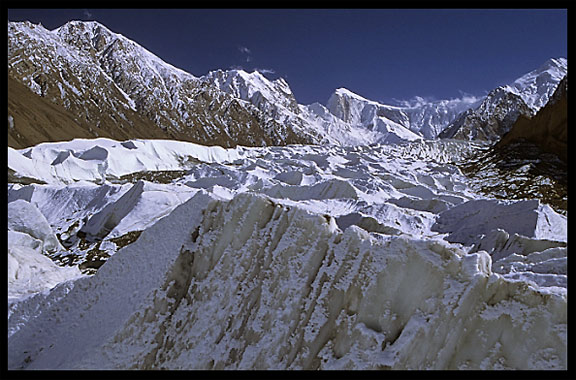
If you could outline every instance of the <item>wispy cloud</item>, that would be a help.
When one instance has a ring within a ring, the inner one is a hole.
[[[480,96],[476,96],[465,92],[460,90],[458,90],[460,97],[453,98],[447,99],[437,99],[436,97],[430,96],[420,97],[422,96],[415,96],[409,100],[403,99],[391,98],[393,105],[404,107],[419,107],[432,104],[439,103],[443,103],[449,106],[457,107],[458,106],[463,106],[472,105],[476,103],[481,101],[484,97]],[[386,101],[381,101],[381,103],[386,104]]]
[[[263,74],[274,74],[277,72],[273,69],[265,68],[254,68],[254,70],[259,72]]]
[[[459,100],[469,103],[474,103],[479,101],[483,99],[486,96],[478,96],[465,92],[461,90],[458,90],[460,96]]]
[[[243,58],[244,66],[248,66],[252,66],[252,71],[257,71],[263,74],[276,74],[276,70],[269,68],[262,68],[254,67],[255,62],[253,62],[252,53],[251,49],[246,46],[242,45],[236,45],[237,49],[241,54]],[[241,65],[234,65],[230,67],[230,69],[251,70],[247,68],[246,69]],[[249,62],[252,62],[250,65],[246,64]]]
[[[240,52],[244,57],[245,62],[249,62],[252,61],[251,52],[251,51],[248,47],[239,45],[237,47]]]
[[[93,15],[92,14],[88,9],[83,9],[83,13],[86,18],[92,18]]]
[[[251,54],[251,50],[248,48],[244,46],[238,46],[238,50],[242,53],[245,54],[249,54],[247,55]]]

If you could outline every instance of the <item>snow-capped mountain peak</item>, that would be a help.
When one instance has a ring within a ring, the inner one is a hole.
[[[139,137],[154,137],[165,133],[167,137],[227,146],[244,145],[281,145],[289,143],[334,143],[340,145],[354,145],[368,143],[387,143],[425,138],[434,139],[449,126],[454,132],[460,128],[452,125],[472,109],[479,109],[481,99],[471,96],[439,101],[419,97],[392,105],[368,99],[342,86],[335,90],[325,106],[331,115],[325,114],[323,107],[299,105],[287,81],[282,78],[270,80],[260,71],[228,70],[214,70],[199,78],[166,62],[135,42],[95,21],[71,21],[52,31],[29,23],[9,23],[9,74],[39,95],[61,104],[75,115],[85,115],[85,123],[93,123],[102,114],[110,115],[110,137],[121,137],[113,134],[119,118],[134,126],[128,113],[136,113],[144,124],[158,126],[154,133],[144,132]],[[499,90],[507,92],[511,103],[525,102],[532,114],[544,105],[567,70],[567,59],[551,59],[540,67]],[[99,132],[90,127],[90,133],[100,136]],[[494,106],[486,106],[481,109],[494,110]],[[68,78],[78,79],[78,84]]]
[[[235,78],[236,85],[227,87],[225,78],[220,89],[214,81],[204,78],[200,79],[166,62],[135,42],[95,22],[72,21],[50,32],[42,27],[9,23],[9,72],[12,77],[41,96],[55,102],[71,112],[70,119],[75,120],[81,115],[82,121],[90,125],[87,133],[97,137],[127,138],[123,125],[118,128],[120,119],[125,120],[131,129],[134,124],[130,113],[136,113],[141,123],[130,132],[133,136],[152,138],[162,137],[224,146],[247,145],[281,145],[295,143],[310,143],[315,141],[312,131],[303,124],[281,123],[299,112],[299,108],[286,82],[282,80],[268,81],[260,72],[250,73],[235,71],[225,75]],[[111,119],[106,129],[94,130],[103,118],[99,114]],[[247,94],[251,100],[242,99]],[[238,91],[228,91],[235,87]]]
[[[85,47],[92,46],[97,48],[101,39],[119,38],[123,37],[121,34],[113,32],[105,26],[95,21],[84,21],[72,20],[52,31],[64,39],[68,36],[73,36],[77,39],[79,39],[83,42],[90,42],[90,44],[83,43],[81,46]]]
[[[365,125],[370,125],[374,116],[387,119],[403,127],[420,136],[433,139],[453,120],[461,113],[477,105],[483,99],[469,95],[465,95],[458,99],[442,100],[428,100],[421,97],[416,97],[407,101],[399,101],[397,105],[382,104],[359,95],[345,88],[337,88],[328,101],[328,109],[336,116],[347,122]]]
[[[510,84],[505,86],[505,89],[521,97],[534,113],[545,105],[554,92],[558,84],[567,74],[567,59],[563,58],[551,58],[538,68],[520,77]]]
[[[210,72],[201,78],[204,82],[208,82],[220,90],[225,92],[239,99],[245,100],[250,102],[258,108],[275,108],[274,114],[278,113],[278,105],[294,113],[299,113],[298,105],[294,96],[287,82],[282,78],[272,81],[266,78],[263,74],[258,71],[249,72],[240,69],[224,70],[219,69]]]
[[[530,118],[547,103],[554,93],[560,82],[567,74],[567,60],[564,58],[552,59],[545,62],[542,66],[520,77],[510,84],[500,86],[490,92],[478,106],[463,113],[447,127],[439,136],[447,138],[479,139],[491,141],[497,140],[508,131],[520,114]]]
[[[377,103],[364,97],[346,88],[342,87],[340,87],[335,90],[333,95],[336,96],[347,97],[355,99],[361,101],[372,103]]]
[[[164,61],[140,45],[121,34],[113,32],[105,26],[95,21],[71,21],[52,31],[62,38],[65,42],[78,48],[95,54],[103,55],[122,54],[122,59],[126,59],[129,62],[137,59],[139,63],[145,65],[141,69],[146,70],[147,67],[156,74],[164,76],[176,75],[182,80],[195,80],[195,76]]]

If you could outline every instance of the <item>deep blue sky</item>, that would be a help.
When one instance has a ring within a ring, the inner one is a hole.
[[[48,29],[53,29],[71,20],[95,20],[137,42],[169,63],[200,77],[213,69],[243,68],[248,71],[259,69],[270,79],[284,77],[290,85],[299,103],[308,104],[317,101],[324,103],[336,88],[345,87],[369,99],[390,102],[394,99],[409,99],[416,96],[444,99],[459,97],[464,93],[480,96],[501,84],[505,84],[538,67],[551,57],[567,57],[567,11],[563,9],[480,9],[429,9],[425,10],[409,9],[329,9],[323,10],[301,9],[284,10],[280,9],[60,9],[10,9],[8,13],[8,20],[40,22]]]

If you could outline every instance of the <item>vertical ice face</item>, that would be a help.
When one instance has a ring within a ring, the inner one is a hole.
[[[8,204],[8,238],[7,242],[8,284],[8,298],[10,303],[18,298],[30,296],[36,293],[46,291],[63,282],[80,277],[81,274],[77,267],[62,268],[56,265],[47,255],[64,249],[59,242],[46,218],[34,205],[24,200],[16,200]]]
[[[48,303],[47,309],[12,335],[9,341],[9,368],[49,368],[284,369],[409,369],[566,368],[566,293],[543,291],[492,273],[490,256],[482,251],[469,254],[454,245],[438,240],[424,240],[408,236],[372,235],[355,225],[340,231],[333,218],[272,201],[266,197],[244,193],[227,202],[199,194],[147,230],[136,242],[117,254],[92,277],[79,283],[57,303]],[[106,324],[99,323],[106,314]],[[82,342],[80,347],[69,342]]]
[[[457,242],[469,245],[473,244],[479,237],[499,228],[504,230],[511,234],[517,233],[530,238],[563,241],[567,241],[567,221],[565,217],[556,213],[547,205],[543,205],[537,200],[514,202],[507,202],[491,200],[472,200],[456,206],[439,214],[439,215],[431,230],[450,234],[445,238],[452,242]]]
[[[50,225],[42,213],[32,204],[23,200],[18,200],[8,203],[8,229],[14,231],[27,234],[41,242],[41,251],[53,252],[58,250],[63,249],[53,232]]]

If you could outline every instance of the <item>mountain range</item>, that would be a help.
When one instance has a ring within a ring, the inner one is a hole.
[[[251,73],[241,70],[216,70],[199,77],[172,66],[136,43],[96,22],[72,21],[52,31],[28,22],[8,22],[9,145],[18,149],[42,142],[82,137],[139,138],[165,138],[226,147],[301,144],[364,145],[439,138],[471,139],[493,141],[504,135],[519,116],[532,117],[548,100],[567,73],[567,59],[549,59],[544,65],[509,84],[498,87],[483,97],[428,101],[420,98],[389,105],[367,99],[345,88],[337,88],[325,105],[318,103],[303,105],[298,103],[285,79],[270,80],[257,70]]]

